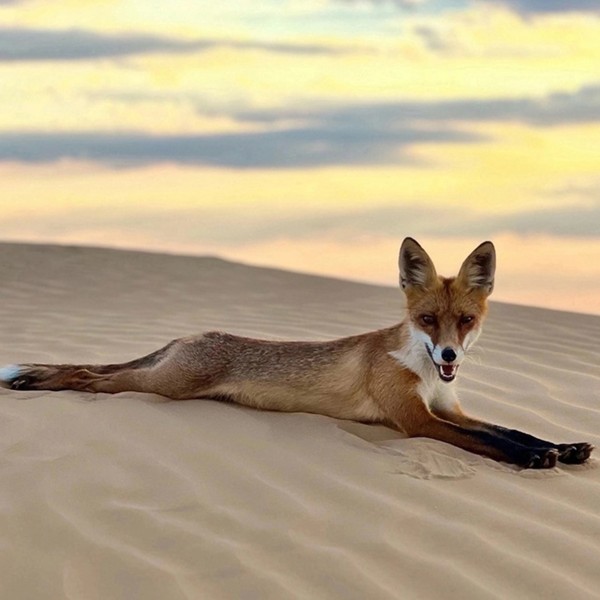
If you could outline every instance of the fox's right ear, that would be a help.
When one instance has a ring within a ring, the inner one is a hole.
[[[400,286],[404,291],[411,287],[418,287],[427,288],[432,286],[437,281],[437,274],[433,263],[428,255],[425,251],[413,238],[407,237],[403,242],[400,249],[399,258]]]

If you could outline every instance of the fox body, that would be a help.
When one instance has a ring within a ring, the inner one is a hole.
[[[125,363],[102,365],[57,365],[35,364],[11,365],[0,369],[0,379],[14,389],[77,390],[114,393],[125,391],[156,393],[178,400],[204,398],[230,401],[260,409],[316,413],[338,418],[385,424],[413,436],[431,437],[495,459],[533,468],[552,468],[557,462],[580,463],[588,459],[593,449],[589,443],[555,444],[523,433],[473,419],[463,413],[456,395],[454,381],[466,354],[478,337],[487,311],[487,299],[494,286],[495,252],[492,242],[484,242],[467,257],[455,278],[439,277],[429,256],[415,240],[407,237],[401,246],[399,260],[400,284],[407,297],[407,316],[401,323],[385,329],[327,342],[285,342],[251,339],[220,332],[211,332],[175,340],[153,354]]]

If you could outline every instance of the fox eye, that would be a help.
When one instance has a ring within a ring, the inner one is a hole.
[[[474,319],[474,317],[470,315],[463,315],[460,319],[460,324],[462,325],[466,325],[472,323]]]
[[[421,322],[425,325],[434,325],[436,321],[436,320],[435,316],[429,314],[425,314],[420,316],[420,318]]]

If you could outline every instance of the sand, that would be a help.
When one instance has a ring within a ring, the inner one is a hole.
[[[0,598],[21,600],[321,599],[575,599],[600,597],[600,470],[595,457],[586,465],[525,472],[432,440],[408,439],[389,429],[314,415],[265,412],[209,401],[169,402],[158,396],[130,393],[114,395],[67,392],[16,392],[0,388]],[[240,265],[213,258],[181,257],[83,248],[2,244],[0,248],[0,364],[20,362],[98,362],[127,360],[155,349],[177,336],[212,329],[275,339],[327,339],[390,325],[403,318],[402,300],[398,290]],[[600,446],[600,317],[492,303],[490,316],[473,359],[462,367],[458,384],[464,408],[479,417],[558,441],[588,441]]]

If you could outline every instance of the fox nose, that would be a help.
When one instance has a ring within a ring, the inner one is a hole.
[[[456,353],[451,347],[447,347],[442,350],[441,356],[443,360],[449,363],[453,362],[457,357]]]

